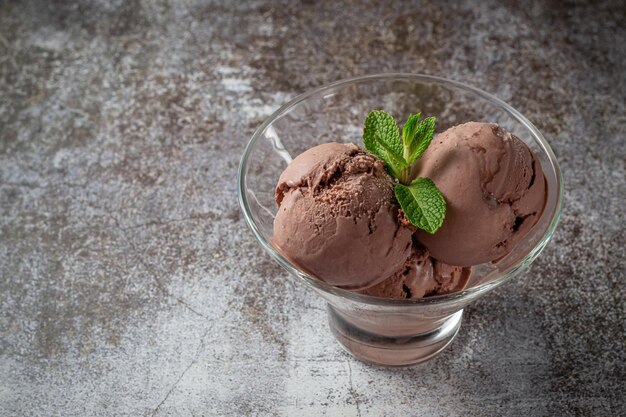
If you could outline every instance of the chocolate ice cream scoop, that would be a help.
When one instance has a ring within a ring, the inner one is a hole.
[[[442,227],[433,234],[418,230],[417,237],[435,259],[452,265],[469,266],[497,260],[510,252],[514,246],[533,226],[541,215],[546,202],[546,184],[541,165],[524,142],[495,124],[470,122],[450,128],[436,137],[420,159],[413,172],[413,176],[431,178],[446,199],[446,215]]]
[[[393,191],[393,180],[387,173],[381,160],[351,144],[327,143],[312,148],[297,156],[280,176],[275,195],[279,208],[274,223],[273,242],[286,257],[321,280],[341,288],[356,290],[363,289],[377,284],[399,270],[411,253],[412,230],[398,222],[398,210]]]
[[[431,257],[426,249],[418,245],[414,245],[410,256],[402,267],[391,276],[375,286],[366,289],[358,292],[367,295],[387,298],[408,299],[417,299],[433,295],[440,295],[463,290],[467,284],[471,273],[471,267],[458,267],[445,264]]]

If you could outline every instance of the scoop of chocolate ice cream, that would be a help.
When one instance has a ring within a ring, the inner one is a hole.
[[[376,285],[402,267],[411,252],[412,230],[398,222],[398,210],[393,191],[393,181],[387,173],[381,160],[351,144],[327,143],[312,148],[297,156],[280,176],[275,195],[279,208],[274,223],[273,244],[289,259],[321,280],[338,287],[357,290]]]
[[[417,299],[433,295],[440,295],[463,290],[467,284],[471,273],[471,267],[460,267],[447,265],[431,257],[426,249],[419,245],[414,245],[410,256],[402,267],[388,278],[376,285],[358,292],[367,295],[386,298],[407,299]]]
[[[546,184],[541,165],[524,142],[495,124],[470,122],[450,128],[436,137],[420,159],[413,172],[413,176],[426,177],[432,179],[447,201],[446,216],[441,228],[433,235],[421,230],[417,232],[418,239],[437,260],[453,265],[469,266],[497,260],[509,253],[520,239],[525,236],[541,215],[546,202]]]

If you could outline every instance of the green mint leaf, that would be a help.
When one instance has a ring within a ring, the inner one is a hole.
[[[403,155],[408,165],[413,164],[423,153],[429,145],[433,138],[435,128],[436,118],[434,117],[429,117],[419,122],[420,112],[416,115],[411,115],[403,127],[403,138],[404,150]]]
[[[403,155],[407,161],[408,156],[407,152],[411,146],[415,137],[416,131],[419,124],[419,120],[421,116],[421,112],[414,115],[409,115],[407,120],[402,129],[402,136],[404,147],[405,154]]]
[[[363,140],[365,147],[368,151],[382,159],[386,164],[390,173],[398,179],[402,172],[408,165],[404,158],[403,153],[404,149],[397,125],[393,117],[383,111],[373,111],[368,114],[365,123],[365,127],[363,136]]]
[[[446,201],[431,179],[425,178],[416,178],[410,185],[396,184],[394,190],[396,198],[409,221],[413,225],[426,231],[431,234],[436,232],[441,226],[445,217],[446,209]]]

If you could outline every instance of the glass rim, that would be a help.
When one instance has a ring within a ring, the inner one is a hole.
[[[327,293],[361,303],[380,306],[401,306],[414,307],[418,305],[437,305],[482,294],[490,291],[510,280],[542,251],[551,238],[561,217],[564,189],[561,171],[553,151],[540,131],[520,112],[496,96],[464,83],[433,75],[414,73],[382,73],[343,79],[312,89],[293,98],[281,106],[269,116],[263,122],[255,131],[247,143],[238,167],[237,182],[238,201],[247,223],[259,243],[277,262],[291,274],[296,276],[315,289]],[[555,174],[557,185],[557,198],[552,218],[547,228],[535,246],[523,257],[497,274],[491,281],[485,282],[458,292],[415,299],[393,299],[366,295],[333,286],[322,281],[309,274],[292,263],[277,250],[262,234],[251,215],[246,194],[246,168],[253,146],[272,123],[297,105],[313,96],[338,87],[364,82],[384,79],[393,80],[407,80],[427,82],[443,85],[449,85],[481,97],[505,110],[508,114],[528,129],[548,157]]]

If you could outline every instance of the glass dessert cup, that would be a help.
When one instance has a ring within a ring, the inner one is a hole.
[[[458,82],[432,76],[413,74],[381,74],[339,81],[300,95],[273,113],[255,132],[246,147],[239,167],[238,186],[239,201],[248,224],[263,248],[298,281],[312,289],[326,300],[331,331],[345,351],[364,361],[387,366],[405,366],[425,361],[440,352],[452,342],[460,327],[464,307],[525,270],[541,252],[553,235],[561,213],[563,187],[560,169],[552,151],[540,132],[523,115],[501,100],[485,92]],[[311,147],[325,142],[352,142],[362,147],[363,122],[370,110],[383,109],[399,120],[405,121],[409,114],[421,111],[424,116],[437,116],[437,134],[454,125],[472,121],[495,122],[523,140],[535,154],[543,169],[547,183],[548,195],[544,213],[533,228],[508,255],[497,262],[475,266],[467,288],[460,292],[414,300],[390,299],[368,296],[331,286],[315,278],[281,254],[272,243],[274,217],[278,209],[274,199],[274,190],[280,174],[294,157]]]

